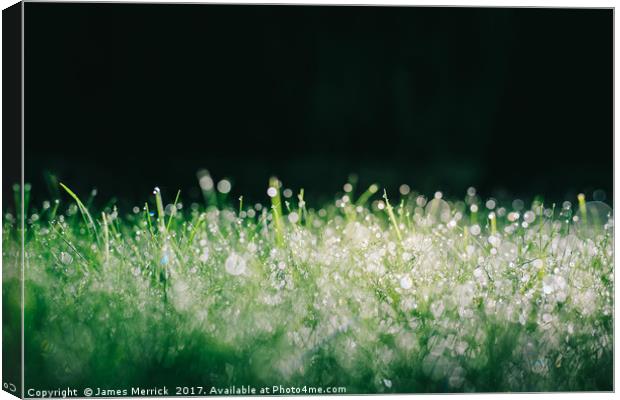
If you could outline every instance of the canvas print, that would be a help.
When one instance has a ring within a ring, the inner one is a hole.
[[[614,222],[613,217],[613,13],[612,9],[97,3],[25,2],[4,10],[4,146],[2,228],[3,264],[3,390],[25,398],[164,396],[613,391]]]

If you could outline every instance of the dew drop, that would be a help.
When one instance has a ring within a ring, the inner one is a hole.
[[[63,264],[68,265],[72,263],[73,259],[72,255],[64,251],[60,253],[60,260]]]
[[[228,257],[225,262],[225,268],[226,272],[230,274],[235,276],[240,275],[244,273],[246,269],[246,262],[244,258],[239,255],[235,253],[231,253]]]
[[[479,235],[481,231],[481,229],[479,225],[475,224],[469,228],[471,234],[475,236]]]
[[[230,192],[232,186],[230,181],[226,179],[223,179],[219,181],[217,185],[217,190],[221,193],[226,194]]]
[[[299,216],[296,212],[292,212],[288,215],[287,219],[288,217],[289,222],[293,223],[293,224],[298,222],[299,218]]]
[[[410,289],[412,286],[412,281],[409,275],[404,275],[400,280],[400,287],[406,290]]]

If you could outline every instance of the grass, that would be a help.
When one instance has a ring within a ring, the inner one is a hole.
[[[578,205],[547,205],[537,200],[527,208],[515,202],[517,209],[482,199],[471,189],[463,199],[447,202],[439,192],[429,199],[407,191],[399,199],[377,198],[378,185],[373,185],[356,197],[351,183],[331,204],[312,208],[304,199],[304,191],[283,197],[279,180],[269,180],[269,205],[228,204],[217,194],[206,171],[199,177],[207,206],[184,204],[181,193],[168,205],[157,187],[145,206],[124,212],[110,207],[94,212],[66,185],[60,184],[69,197],[66,202],[45,202],[42,207],[31,207],[26,221],[26,284],[25,324],[26,388],[44,389],[59,386],[116,388],[157,385],[184,386],[235,385],[342,386],[350,393],[599,390],[612,390],[613,262],[613,223],[606,218],[611,209],[602,203],[578,198]],[[6,212],[3,224],[3,250],[6,257],[18,252],[17,217]],[[5,262],[4,303],[17,308],[7,297],[17,285],[16,265]]]

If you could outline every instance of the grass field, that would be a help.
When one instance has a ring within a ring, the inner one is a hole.
[[[163,200],[158,189],[141,205],[125,211],[111,207],[95,210],[88,195],[81,198],[66,187],[64,201],[27,206],[25,308],[26,388],[73,387],[121,388],[139,385],[201,386],[256,385],[345,387],[348,393],[506,391],[611,390],[613,345],[613,226],[608,205],[578,197],[573,204],[507,203],[479,197],[471,188],[463,199],[447,200],[439,192],[426,198],[401,185],[401,196],[387,199],[377,185],[360,189],[349,183],[333,202],[322,207],[304,202],[303,191],[293,194],[272,178],[263,205],[223,198],[231,190],[228,180],[215,184],[207,174],[200,181],[207,204],[184,204],[182,195]],[[16,216],[6,213],[3,222],[3,252],[9,255],[18,252]],[[15,265],[4,265],[15,272],[3,282],[5,302],[18,286]]]

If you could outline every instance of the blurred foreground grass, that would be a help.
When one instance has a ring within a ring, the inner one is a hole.
[[[357,196],[351,184],[330,204],[313,208],[304,201],[303,194],[282,196],[281,184],[273,178],[268,191],[270,205],[217,202],[212,182],[201,181],[208,206],[183,204],[181,195],[167,205],[158,189],[149,203],[125,212],[110,206],[96,212],[66,187],[73,200],[28,207],[25,236],[26,295],[25,314],[26,387],[45,388],[61,386],[114,388],[136,386],[283,385],[344,386],[348,393],[510,391],[612,390],[613,322],[613,223],[609,206],[579,198],[578,204],[514,203],[507,207],[492,199],[481,199],[472,188],[462,200],[446,201],[439,192],[429,199],[401,188],[401,199],[380,198],[376,184]],[[6,212],[3,222],[3,249],[6,260],[19,251],[17,217]],[[11,294],[19,284],[16,263],[5,263],[4,300],[12,308]]]

